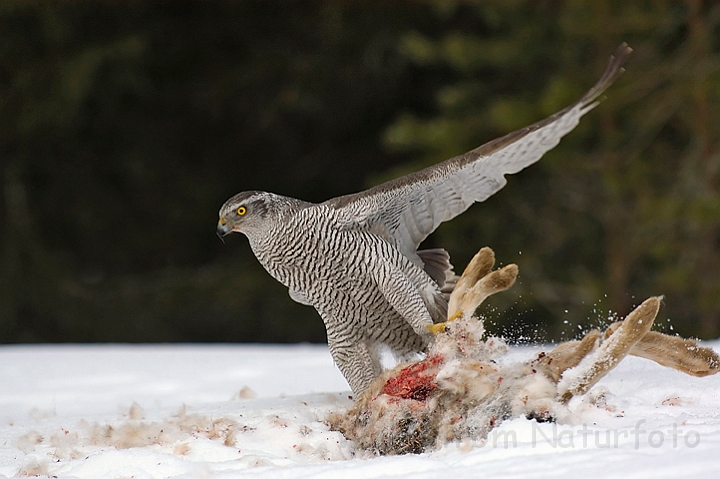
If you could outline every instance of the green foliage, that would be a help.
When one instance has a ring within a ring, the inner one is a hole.
[[[593,82],[615,45],[627,40],[635,49],[626,74],[607,94],[608,99],[582,121],[580,127],[535,166],[517,175],[502,192],[439,230],[434,242],[447,246],[461,265],[475,250],[478,242],[493,246],[501,259],[520,263],[523,280],[518,292],[532,317],[521,316],[521,322],[536,321],[550,325],[556,337],[560,319],[579,326],[604,320],[592,317],[608,310],[623,314],[645,296],[664,292],[668,298],[668,313],[683,333],[717,337],[720,333],[720,237],[718,148],[720,144],[718,88],[720,6],[699,3],[583,1],[558,3],[526,2],[468,5],[455,15],[472,16],[487,29],[467,28],[433,37],[412,31],[401,44],[407,56],[421,68],[442,63],[454,76],[435,93],[438,110],[434,115],[404,113],[388,130],[384,142],[394,150],[423,151],[427,156],[416,168],[458,154],[481,143],[489,130],[494,137],[541,119],[576,100]],[[497,306],[507,311],[497,319],[507,327],[517,321],[516,302],[505,300]]]
[[[314,310],[298,305],[258,266],[244,240],[233,238],[223,246],[213,234],[217,210],[226,198],[244,189],[265,189],[314,201],[347,193],[445,159],[549,115],[573,101],[595,82],[609,55],[622,40],[636,48],[624,76],[607,92],[607,99],[538,164],[511,178],[506,189],[440,229],[428,242],[448,249],[459,267],[482,245],[493,246],[502,262],[518,262],[522,276],[516,293],[494,298],[496,327],[532,332],[537,323],[552,337],[575,334],[574,325],[594,323],[609,310],[625,313],[645,296],[666,293],[668,314],[679,333],[720,336],[720,199],[718,195],[720,121],[720,8],[712,3],[580,1],[565,2],[428,0],[424,2],[215,2],[203,4],[12,4],[0,9],[0,341],[323,341],[324,329]]]

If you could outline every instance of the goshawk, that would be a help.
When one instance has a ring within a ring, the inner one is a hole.
[[[220,208],[217,232],[220,238],[234,231],[245,234],[257,259],[274,278],[289,288],[290,297],[300,303],[313,306],[324,320],[331,355],[355,394],[362,393],[381,372],[380,349],[383,344],[400,358],[422,351],[432,337],[427,326],[446,320],[447,300],[443,290],[451,289],[454,276],[447,252],[443,249],[417,250],[420,243],[442,223],[462,213],[474,203],[485,200],[506,185],[505,175],[516,173],[537,161],[577,125],[581,117],[596,106],[598,98],[623,71],[622,65],[632,50],[623,43],[613,56],[597,84],[575,103],[545,119],[441,163],[361,192],[339,197],[317,204],[262,191],[246,191],[233,196]]]

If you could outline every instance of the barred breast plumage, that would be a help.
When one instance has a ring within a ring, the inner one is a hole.
[[[595,106],[597,98],[623,71],[621,67],[631,50],[624,43],[618,49],[598,83],[578,101],[546,119],[437,165],[358,193],[315,204],[266,192],[255,191],[243,192],[229,199],[220,210],[218,236],[240,231],[247,236],[255,256],[269,273],[288,288],[293,299],[316,309],[325,323],[331,354],[355,394],[362,393],[381,372],[379,348],[384,344],[401,357],[421,351],[431,338],[426,326],[446,319],[447,303],[443,290],[451,288],[455,277],[446,252],[440,249],[417,251],[418,245],[442,222],[457,216],[475,202],[483,201],[506,185],[505,175],[515,173],[537,161],[577,125],[581,117]]]

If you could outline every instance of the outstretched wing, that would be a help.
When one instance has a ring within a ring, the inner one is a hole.
[[[463,212],[475,202],[483,201],[501,189],[506,183],[505,175],[515,173],[536,162],[548,151],[556,146],[562,138],[576,127],[581,117],[597,105],[597,99],[618,77],[623,71],[622,65],[632,50],[624,42],[612,57],[598,82],[577,102],[541,121],[492,141],[466,153],[425,169],[377,186],[360,193],[339,197],[325,202],[326,206],[336,209],[341,216],[347,218],[349,224],[360,224],[370,227],[375,232],[395,241],[397,245],[408,257],[421,264],[416,252],[418,245],[443,222],[451,219]]]

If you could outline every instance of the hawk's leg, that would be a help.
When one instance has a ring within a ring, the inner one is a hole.
[[[413,282],[403,271],[385,263],[383,267],[373,272],[375,283],[386,300],[401,317],[411,326],[415,333],[421,336],[429,336],[427,327],[433,324],[433,317],[431,309],[437,314],[434,295],[442,299],[442,293],[429,277],[426,285],[416,286]]]
[[[354,395],[358,395],[367,389],[376,377],[380,375],[381,371],[381,365],[371,350],[365,342],[346,338],[337,338],[328,334],[328,343],[331,354],[335,363],[350,385]]]

